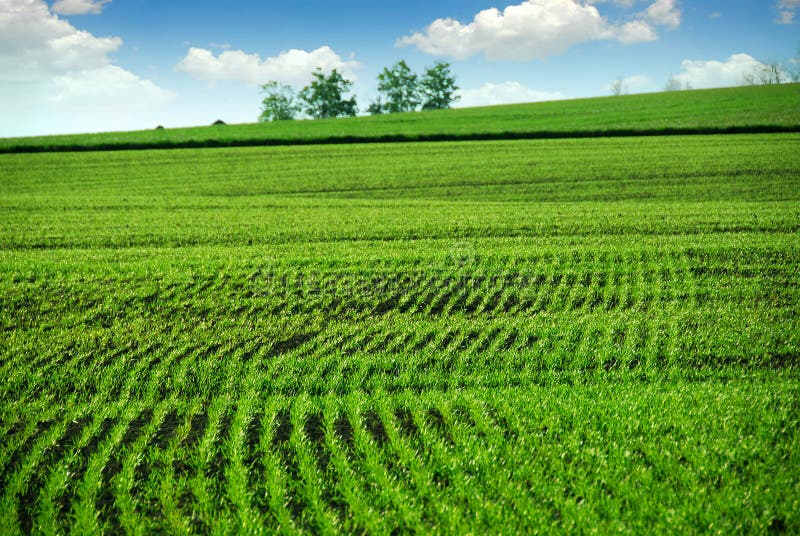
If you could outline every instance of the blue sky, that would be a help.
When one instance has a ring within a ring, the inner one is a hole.
[[[241,0],[0,0],[0,136],[32,135],[210,124],[219,117],[229,123],[252,122],[259,116],[259,84],[274,79],[301,87],[314,67],[339,68],[355,81],[354,91],[363,110],[376,95],[375,78],[382,68],[404,58],[418,72],[439,59],[451,62],[462,91],[461,106],[607,95],[614,80],[621,77],[629,93],[661,90],[670,75],[694,88],[736,85],[762,61],[786,61],[800,54],[800,0],[436,0],[406,0],[402,2],[332,1],[280,2]]]

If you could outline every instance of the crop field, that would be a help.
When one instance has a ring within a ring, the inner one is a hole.
[[[713,532],[800,533],[800,133],[222,148],[0,155],[0,533],[390,533]]]
[[[645,135],[731,133],[767,133],[800,132],[800,84],[787,84],[659,93],[459,109],[309,121],[296,121],[185,128],[152,129],[143,131],[0,139],[0,153],[66,150],[221,147],[336,143],[347,142],[447,141],[560,138]]]

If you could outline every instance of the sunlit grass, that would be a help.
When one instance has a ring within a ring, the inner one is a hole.
[[[800,298],[800,137],[765,135],[224,149],[0,156],[0,533],[171,532],[437,533],[798,531]]]
[[[500,139],[627,135],[634,134],[783,132],[800,130],[800,84],[775,85],[673,92],[461,109],[433,111],[314,121],[284,121],[269,123],[165,129],[129,132],[0,139],[0,151],[102,149],[174,147],[201,147],[251,145],[325,143],[348,141],[399,141],[461,139]]]

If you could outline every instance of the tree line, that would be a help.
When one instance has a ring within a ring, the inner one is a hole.
[[[800,82],[800,50],[797,55],[785,61],[769,60],[763,63],[759,62],[757,66],[742,76],[740,85],[771,85]],[[690,82],[681,80],[678,76],[670,74],[663,88],[667,92],[693,89]],[[623,78],[619,75],[610,86],[611,94],[615,96],[623,95],[628,93],[628,88]]]
[[[264,97],[262,101],[260,122],[291,120],[302,114],[315,119],[355,116],[359,110],[355,96],[346,97],[354,84],[335,68],[327,76],[319,67],[312,75],[312,81],[298,92],[292,86],[271,81],[261,86]],[[378,76],[378,99],[369,105],[367,111],[373,115],[424,110],[447,109],[458,99],[456,80],[449,63],[439,62],[426,69],[422,76],[414,73],[402,59],[391,67],[386,67]]]

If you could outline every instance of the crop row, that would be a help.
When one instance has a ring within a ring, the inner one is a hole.
[[[457,393],[393,394],[284,398],[263,395],[257,382],[244,381],[245,389],[208,398],[153,397],[137,402],[94,404],[83,410],[30,412],[24,421],[4,426],[5,446],[0,466],[4,533],[43,531],[153,530],[205,532],[225,526],[243,531],[284,529],[318,532],[456,531],[484,527],[534,530],[600,527],[632,530],[650,528],[701,530],[715,520],[721,529],[764,530],[771,526],[798,527],[797,511],[781,492],[800,468],[792,446],[799,442],[797,414],[799,395],[795,382],[739,380],[728,383],[681,385],[623,385],[540,389],[465,390]],[[708,493],[694,505],[683,503],[681,491]],[[252,362],[240,370],[245,377],[257,368]],[[761,433],[770,433],[771,442],[760,441]],[[633,508],[644,516],[624,515]],[[185,366],[177,374],[187,374],[192,368]],[[668,503],[652,504],[653,496]]]
[[[6,329],[35,327],[54,315],[63,315],[61,320],[80,319],[90,324],[104,325],[110,321],[142,315],[164,318],[221,318],[227,315],[250,319],[279,314],[311,314],[320,310],[333,317],[379,316],[394,313],[435,317],[457,315],[486,318],[572,311],[594,312],[628,311],[645,313],[679,301],[686,307],[745,300],[748,304],[791,305],[797,296],[796,270],[789,267],[746,269],[724,274],[698,273],[690,268],[663,265],[638,270],[630,266],[617,270],[571,270],[529,274],[507,273],[497,275],[461,273],[399,272],[367,273],[305,273],[296,271],[258,275],[255,279],[232,280],[225,277],[197,278],[185,283],[151,282],[136,288],[126,281],[106,281],[84,286],[38,281],[10,289],[0,301],[7,309],[0,322]],[[99,288],[102,284],[116,292],[105,296]]]
[[[797,500],[800,339],[800,192],[797,135],[474,143],[50,155],[0,155],[0,497],[0,533],[287,531],[318,533],[580,531],[735,532],[800,531]]]
[[[24,403],[61,401],[73,395],[88,401],[108,383],[110,395],[142,397],[141,384],[166,363],[165,377],[171,377],[171,363],[197,362],[186,384],[171,382],[169,387],[189,393],[219,389],[221,364],[233,360],[260,362],[264,392],[287,394],[440,388],[574,381],[600,374],[679,374],[699,370],[718,371],[732,367],[784,369],[798,366],[798,253],[788,240],[766,236],[760,245],[745,249],[720,244],[701,246],[691,240],[677,241],[676,249],[571,247],[517,249],[514,256],[481,257],[459,248],[439,259],[436,245],[397,260],[345,262],[328,266],[299,257],[284,264],[264,264],[257,251],[222,264],[201,250],[191,258],[176,254],[177,265],[148,261],[142,274],[133,260],[122,263],[112,251],[89,264],[52,258],[53,266],[40,262],[38,254],[7,257],[0,295],[0,372],[6,379],[0,398],[17,407]],[[120,379],[131,366],[137,370],[133,389],[123,389]]]
[[[7,330],[30,329],[51,325],[107,326],[111,323],[144,316],[164,322],[192,319],[222,320],[229,318],[252,321],[271,316],[305,314],[345,319],[394,314],[429,317],[463,316],[478,319],[529,317],[544,313],[651,313],[670,306],[689,311],[696,307],[729,306],[791,308],[798,301],[798,268],[800,251],[787,242],[764,237],[761,245],[745,250],[734,247],[686,247],[695,242],[685,239],[682,249],[659,249],[643,247],[602,251],[595,247],[555,248],[549,251],[533,247],[517,250],[514,257],[481,257],[467,244],[450,244],[450,251],[439,254],[439,245],[417,248],[414,255],[399,259],[363,260],[326,266],[300,258],[279,263],[263,261],[259,250],[239,254],[235,263],[220,263],[203,252],[172,254],[182,267],[172,266],[169,262],[145,264],[149,271],[139,274],[134,263],[121,263],[114,254],[99,255],[94,263],[69,267],[69,260],[55,261],[52,267],[39,262],[40,255],[8,257],[0,281],[0,326]],[[381,255],[379,243],[364,253]]]
[[[800,231],[800,209],[797,204],[763,203],[723,203],[638,205],[634,203],[574,206],[567,212],[557,205],[547,204],[530,210],[509,204],[441,205],[392,203],[363,206],[332,205],[308,207],[279,206],[244,209],[163,209],[95,211],[80,209],[58,217],[57,213],[32,215],[9,212],[2,215],[5,232],[0,237],[0,246],[5,250],[163,248],[209,246],[235,247],[294,244],[310,242],[411,241],[422,239],[449,239],[454,242],[501,238],[630,236],[635,237],[678,235],[739,234],[743,233],[794,234]]]
[[[146,317],[127,321],[111,321],[109,325],[59,326],[11,332],[3,344],[0,396],[5,416],[41,405],[138,400],[148,397],[152,383],[160,397],[212,395],[231,388],[227,383],[239,367],[255,363],[254,373],[246,379],[260,384],[260,392],[287,395],[389,391],[457,390],[463,388],[561,384],[654,378],[715,378],[746,371],[769,370],[796,370],[800,363],[800,321],[794,309],[753,308],[734,305],[686,309],[673,305],[652,313],[550,313],[527,317],[492,319],[453,317],[434,319],[394,314],[379,318],[358,318],[350,321],[303,314],[249,319],[234,316],[177,318],[171,322]],[[186,375],[177,375],[186,365],[191,368]]]
[[[155,206],[247,206],[260,203],[270,196],[415,199],[436,198],[449,200],[558,202],[678,199],[684,201],[795,198],[798,192],[784,189],[796,179],[800,163],[794,153],[799,139],[797,135],[723,136],[503,142],[373,145],[161,151],[24,155],[0,155],[0,168],[3,172],[4,208],[39,209],[84,206],[101,208]]]
[[[260,149],[158,153],[137,152],[66,155],[0,155],[4,195],[0,203],[0,247],[9,250],[215,246],[242,247],[269,244],[333,243],[370,240],[401,241],[438,238],[476,241],[501,238],[631,236],[635,237],[750,233],[793,234],[800,230],[797,180],[800,164],[796,156],[797,135],[728,137],[598,140],[580,143],[572,139],[548,146],[542,142],[432,144],[391,146]]]

